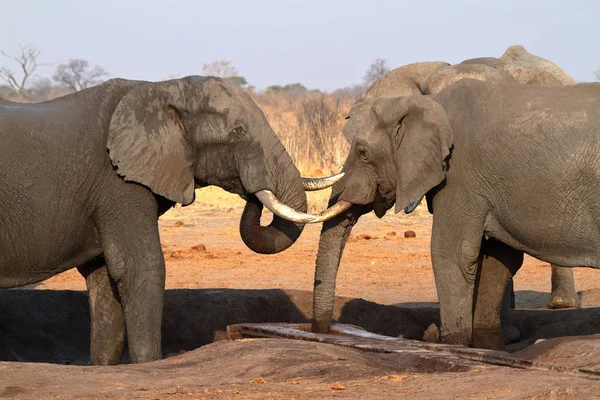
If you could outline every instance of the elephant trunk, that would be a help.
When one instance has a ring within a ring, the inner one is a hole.
[[[240,235],[245,244],[253,251],[262,254],[273,254],[286,250],[297,240],[304,228],[304,224],[289,221],[277,215],[273,215],[273,221],[267,226],[261,226],[260,220],[264,204],[253,194],[248,196],[247,201],[240,222]],[[274,134],[267,156],[266,164],[269,177],[274,186],[274,194],[279,201],[293,209],[303,213],[307,212],[307,201],[303,183],[300,174],[286,150]]]
[[[364,206],[353,205],[348,210],[334,218],[324,222],[320,237],[315,274],[313,298],[313,309],[312,332],[319,333],[328,333],[333,315],[336,280],[339,265],[345,245],[353,227],[364,212]],[[337,203],[337,195],[331,197],[329,203],[330,207]]]

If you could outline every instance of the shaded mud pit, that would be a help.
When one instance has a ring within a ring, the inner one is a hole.
[[[304,323],[310,321],[312,300],[310,292],[296,290],[177,289],[166,291],[163,324],[163,352],[166,357],[183,353],[226,338],[226,326],[241,323],[272,322]],[[87,293],[80,291],[5,290],[0,293],[0,360],[84,365],[89,364],[89,315]],[[334,317],[337,322],[358,326],[368,331],[382,335],[421,340],[426,329],[432,324],[439,324],[439,311],[436,307],[383,305],[361,299],[336,297]],[[525,348],[538,340],[568,336],[592,335],[600,332],[600,308],[583,308],[570,310],[513,310],[513,322],[521,333],[521,341],[508,346],[507,350],[513,352]],[[129,362],[126,353],[122,362]]]
[[[163,318],[163,354],[167,357],[191,350],[226,338],[226,326],[246,322],[308,322],[311,314],[312,301],[311,292],[293,290],[285,291],[276,289],[258,290],[214,289],[175,289],[166,291]],[[0,361],[44,362],[85,365],[89,364],[89,314],[87,293],[82,291],[9,290],[0,292]],[[424,331],[431,323],[438,322],[439,316],[437,309],[430,307],[412,309],[381,305],[360,299],[336,298],[335,317],[338,321],[359,326],[376,333],[421,340]],[[126,354],[122,362],[129,361]]]
[[[89,368],[45,363],[89,365],[89,316],[86,292],[76,291],[18,290],[0,291],[0,358],[5,361],[23,361],[0,363],[0,397],[24,397],[99,398],[110,396],[157,398],[168,396],[264,398],[331,396],[344,398],[404,394],[414,398],[465,396],[509,396],[516,399],[534,396],[568,398],[585,398],[595,393],[600,381],[588,377],[558,372],[521,369],[447,361],[442,358],[418,355],[375,353],[328,344],[279,339],[247,339],[226,342],[226,326],[239,323],[262,322],[285,322],[302,323],[310,321],[311,292],[295,290],[175,289],[166,291],[163,330],[163,349],[165,359],[149,364]],[[538,360],[572,367],[600,370],[600,339],[595,336],[560,337],[600,333],[600,309],[589,308],[574,310],[515,310],[513,319],[524,340],[512,346],[512,350],[523,348],[541,338],[548,339],[513,354],[528,360]],[[337,297],[334,317],[341,323],[359,326],[374,333],[420,340],[428,326],[439,321],[439,313],[436,307],[382,305],[364,300]]]

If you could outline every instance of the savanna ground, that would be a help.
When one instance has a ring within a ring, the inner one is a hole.
[[[564,373],[490,366],[465,368],[393,354],[372,353],[325,344],[278,339],[250,339],[212,342],[224,338],[224,326],[237,322],[306,321],[310,316],[310,297],[320,225],[307,226],[300,240],[286,252],[268,256],[254,254],[244,246],[237,232],[243,201],[217,188],[201,189],[193,206],[171,209],[159,222],[167,266],[164,342],[166,359],[149,364],[95,367],[18,362],[0,362],[0,397],[29,398],[377,398],[596,398],[600,381]],[[437,301],[429,254],[431,218],[422,204],[412,215],[388,215],[379,221],[372,213],[362,218],[354,229],[343,258],[338,280],[336,319],[382,333],[419,338],[426,326],[438,318],[434,306]],[[0,301],[3,312],[18,309],[1,321],[4,345],[12,342],[11,354],[3,354],[3,359],[83,364],[89,361],[87,301],[83,292],[86,284],[74,269],[50,279],[30,290],[3,291]],[[545,326],[563,326],[568,335],[595,333],[586,321],[576,315],[589,310],[545,311],[550,284],[550,267],[529,257],[516,279],[517,308],[537,309]],[[586,335],[576,340],[550,339],[516,354],[595,369],[600,365],[600,341]],[[600,271],[575,269],[577,289],[583,292],[583,306],[597,307],[596,288],[600,288]],[[310,206],[317,208],[325,205],[327,193],[310,194]],[[524,327],[536,315],[525,314],[518,318]],[[404,238],[404,231],[414,231],[416,238]],[[570,317],[560,323],[559,318],[567,312]],[[545,329],[549,337],[557,335],[556,331]],[[410,306],[408,310],[383,305]]]

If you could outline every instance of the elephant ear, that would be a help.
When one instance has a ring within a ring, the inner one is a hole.
[[[373,109],[380,121],[385,126],[394,128],[388,129],[397,171],[396,204],[395,209],[396,213],[418,200],[430,190],[441,183],[445,178],[444,161],[449,155],[453,140],[453,133],[447,116],[442,106],[427,96],[414,95],[391,99],[383,99],[376,102]]]
[[[136,182],[147,187],[154,193],[186,206],[194,201],[194,154],[186,136],[186,131],[180,114],[191,107],[184,99],[191,99],[189,86],[183,79],[156,83],[148,83],[137,87],[124,96],[113,113],[109,128],[107,144],[110,158],[119,175],[128,181]]]

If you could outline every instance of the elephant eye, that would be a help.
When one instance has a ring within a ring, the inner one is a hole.
[[[362,161],[367,162],[368,162],[369,158],[369,154],[367,150],[365,149],[359,149],[359,155]]]

